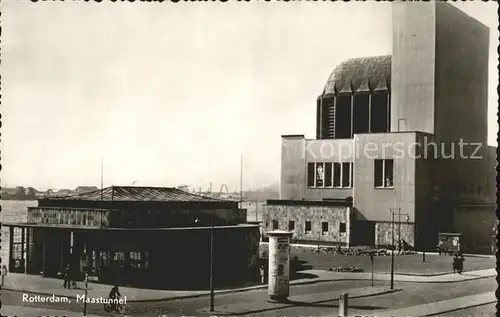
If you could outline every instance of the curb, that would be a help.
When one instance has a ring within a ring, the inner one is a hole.
[[[292,242],[291,246],[294,247],[308,249],[317,249],[319,245],[315,244],[293,244]],[[481,254],[465,253],[462,255],[470,257],[489,258],[495,258],[495,255],[491,254]],[[427,255],[439,255],[439,253],[435,251],[425,251],[426,256]],[[332,248],[332,245],[321,245],[320,243],[319,247],[322,248]],[[408,254],[411,255],[422,255],[423,251],[413,251],[417,253],[413,254]],[[264,245],[267,246],[269,242],[259,242],[260,245]],[[442,256],[446,256],[443,253]]]
[[[197,294],[176,296],[153,299],[148,299],[128,300],[126,301],[132,303],[149,302],[169,301],[205,297],[210,296],[210,292],[208,291],[205,293],[201,293]],[[367,281],[371,279],[367,278],[363,279],[347,278],[341,279],[324,279],[318,280],[297,282],[295,283],[290,283],[290,286],[299,285],[308,285],[322,283],[341,281]],[[252,287],[226,290],[217,290],[213,293],[218,294],[224,294],[239,293],[256,290],[260,290],[268,288],[267,284]],[[55,294],[29,290],[12,288],[3,286],[1,289],[16,292],[20,292],[46,296],[50,296],[54,295],[60,297],[64,296],[70,299],[76,299],[76,296],[59,295]],[[494,277],[495,275],[490,276],[483,276],[471,278],[466,280],[448,281],[399,281],[395,278],[395,282],[408,283],[457,283],[462,282],[482,279]],[[374,279],[374,281],[388,281],[384,279]]]
[[[435,313],[423,315],[421,316],[423,317],[438,316],[444,313],[447,313],[454,312],[466,309],[478,307],[495,303],[498,302],[495,300],[493,301],[485,302],[485,303],[473,305],[465,307],[454,309],[442,311]]]
[[[210,292],[208,291],[203,293],[188,295],[184,295],[167,297],[163,298],[149,299],[127,300],[127,302],[135,303],[146,302],[152,302],[169,301],[187,299],[197,298],[210,296]],[[225,294],[238,293],[250,291],[257,290],[267,289],[269,285],[265,284],[246,288],[233,289],[225,290],[216,290],[213,292],[217,295],[218,294]],[[45,296],[50,296],[54,295],[58,297],[64,296],[70,299],[76,299],[76,296],[68,295],[59,295],[51,293],[13,288],[5,286],[1,289],[16,292],[20,292],[33,294]],[[297,285],[306,285],[319,283],[337,281],[334,279],[330,279],[326,280],[304,281],[302,282],[290,283],[290,286]],[[348,281],[352,279],[350,279],[339,280],[342,281]]]
[[[287,305],[285,301],[283,306],[273,308],[261,309],[251,310],[243,312],[209,312],[207,308],[201,309],[197,312],[205,313],[209,313],[214,314],[220,316],[233,316],[246,315],[270,311],[294,307],[297,305],[292,304],[288,304]],[[363,295],[360,295],[349,297],[349,299],[353,299],[364,298],[382,295],[401,291],[403,289],[398,289],[390,290],[383,291],[382,292]],[[334,298],[334,299],[325,300],[319,301],[314,301],[306,305],[311,305],[334,301],[339,300]]]

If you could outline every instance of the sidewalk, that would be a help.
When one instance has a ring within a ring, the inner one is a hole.
[[[35,275],[9,273],[5,278],[5,283],[2,288],[8,290],[51,296],[64,296],[75,299],[77,295],[84,295],[84,282],[78,282],[79,289],[73,289],[67,290],[62,287],[63,281],[59,279],[47,278]],[[142,289],[126,287],[120,287],[121,293],[126,297],[128,302],[160,301],[201,297],[209,295],[209,291],[194,291],[160,290]],[[398,282],[431,283],[444,283],[465,281],[493,277],[497,275],[495,269],[489,269],[475,271],[465,272],[461,275],[457,274],[444,274],[432,276],[423,276],[394,274],[394,280]],[[321,270],[306,270],[300,272],[316,276],[317,277],[294,280],[290,282],[291,286],[317,283],[322,282],[327,282],[351,280],[371,280],[371,273],[349,273],[333,272]],[[93,283],[89,283],[88,297],[107,297],[112,286],[103,284]],[[266,289],[268,285],[257,285],[249,287],[223,290],[216,290],[215,294],[223,294],[240,292],[252,290]],[[390,281],[390,274],[374,274],[374,280],[381,281]]]
[[[318,249],[318,244],[303,244],[292,243],[291,245],[292,247],[296,247],[308,249]],[[491,254],[480,254],[464,253],[463,255],[466,257],[472,257],[491,258],[495,258],[495,255]],[[324,248],[330,249],[335,248],[331,245],[323,244],[319,244],[319,248],[326,249]],[[425,252],[426,255],[439,255],[439,253],[435,251],[430,251],[432,252]],[[416,254],[422,255],[423,251],[416,251],[415,250]],[[260,242],[260,245],[268,245],[268,242]]]
[[[419,316],[417,317],[440,315],[447,314],[452,317],[452,312],[463,309],[487,304],[496,303],[496,298],[494,292],[488,292],[461,297],[430,303],[398,309],[386,311],[377,311],[367,316]]]
[[[487,269],[482,270],[463,272],[462,274],[446,273],[440,273],[432,275],[394,274],[394,281],[402,282],[421,283],[445,283],[467,281],[485,278],[495,277],[497,274],[495,269]],[[323,281],[350,280],[371,280],[371,273],[365,272],[356,273],[344,272],[335,272],[320,270],[306,270],[300,272],[316,275]],[[374,273],[374,280],[381,281],[390,281],[390,274],[384,273]]]
[[[72,312],[61,310],[56,310],[44,308],[39,308],[20,306],[15,306],[3,305],[1,311],[3,316],[51,316],[64,317],[62,316],[69,317],[81,317],[83,312]],[[101,316],[87,314],[87,317],[103,317]]]
[[[322,303],[334,301],[338,301],[341,294],[348,293],[350,298],[360,298],[380,295],[400,291],[399,289],[391,290],[386,287],[365,287],[361,288],[354,288],[342,290],[332,291],[294,296],[290,296],[287,302],[281,303],[265,301],[249,301],[226,305],[219,305],[215,307],[215,311],[211,312],[208,307],[199,310],[197,312],[220,316],[223,315],[241,315],[263,313],[261,312],[276,310],[298,306],[313,306]]]

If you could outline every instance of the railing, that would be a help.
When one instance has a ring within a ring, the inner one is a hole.
[[[32,223],[45,224],[77,225],[91,227],[105,227],[109,226],[110,220],[110,214],[111,210],[103,209],[91,209],[69,208],[41,207],[30,207],[28,210],[28,214],[27,221]]]

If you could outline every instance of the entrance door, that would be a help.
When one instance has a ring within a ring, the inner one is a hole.
[[[10,252],[9,271],[16,273],[25,273],[25,247],[24,232],[24,228],[18,227],[10,227],[10,242],[11,240],[10,248]]]
[[[369,221],[353,221],[351,224],[351,237],[350,244],[353,246],[375,246],[375,222]]]

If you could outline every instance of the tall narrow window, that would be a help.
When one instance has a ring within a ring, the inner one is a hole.
[[[334,187],[341,188],[347,188],[352,187],[352,163],[334,163],[334,167],[333,178]]]
[[[351,179],[350,181],[351,174],[350,170],[351,164],[352,163],[342,163],[342,187],[351,187]]]
[[[324,185],[325,172],[324,169],[324,163],[316,163],[316,182],[315,186],[318,187],[323,187]]]
[[[333,181],[334,187],[340,187],[341,185],[341,163],[334,163],[333,170]]]
[[[333,182],[332,181],[332,163],[325,163],[325,171],[324,169],[325,177],[325,187],[332,187]]]
[[[272,228],[273,230],[277,230],[279,228],[279,224],[277,220],[273,220],[272,223]]]
[[[394,171],[394,161],[391,159],[376,159],[374,169],[375,170],[374,177],[374,186],[379,188],[388,187],[393,187]]]
[[[353,133],[368,133],[369,131],[370,117],[369,98],[368,93],[360,93],[354,95],[353,108]]]
[[[337,97],[336,103],[335,126],[335,138],[338,139],[348,138],[352,138],[351,123],[352,122],[351,111],[352,106],[351,103],[351,95],[341,95]]]
[[[305,224],[305,232],[307,233],[311,231],[311,221],[306,221]]]
[[[325,235],[328,233],[328,222],[322,222],[322,234]]]
[[[322,115],[321,98],[318,98],[317,101],[317,109],[316,128],[316,139],[322,139]]]
[[[339,224],[339,232],[341,233],[345,233],[346,231],[346,223],[342,223],[344,222],[340,223]]]
[[[351,184],[350,183],[351,187],[354,187],[354,182],[353,167],[354,167],[352,162],[351,164],[350,162],[350,172],[351,176],[350,174]]]
[[[288,230],[290,231],[294,231],[295,229],[295,222],[292,220],[289,221]]]
[[[392,159],[388,160],[384,160],[384,173],[385,187],[391,187],[394,185],[393,182],[393,161]]]
[[[313,187],[315,184],[315,163],[308,163],[308,168],[307,179],[308,185],[309,187]]]
[[[372,133],[376,133],[389,132],[388,129],[389,119],[388,94],[385,92],[376,92],[371,95],[371,105],[370,120],[371,120],[370,124]]]

